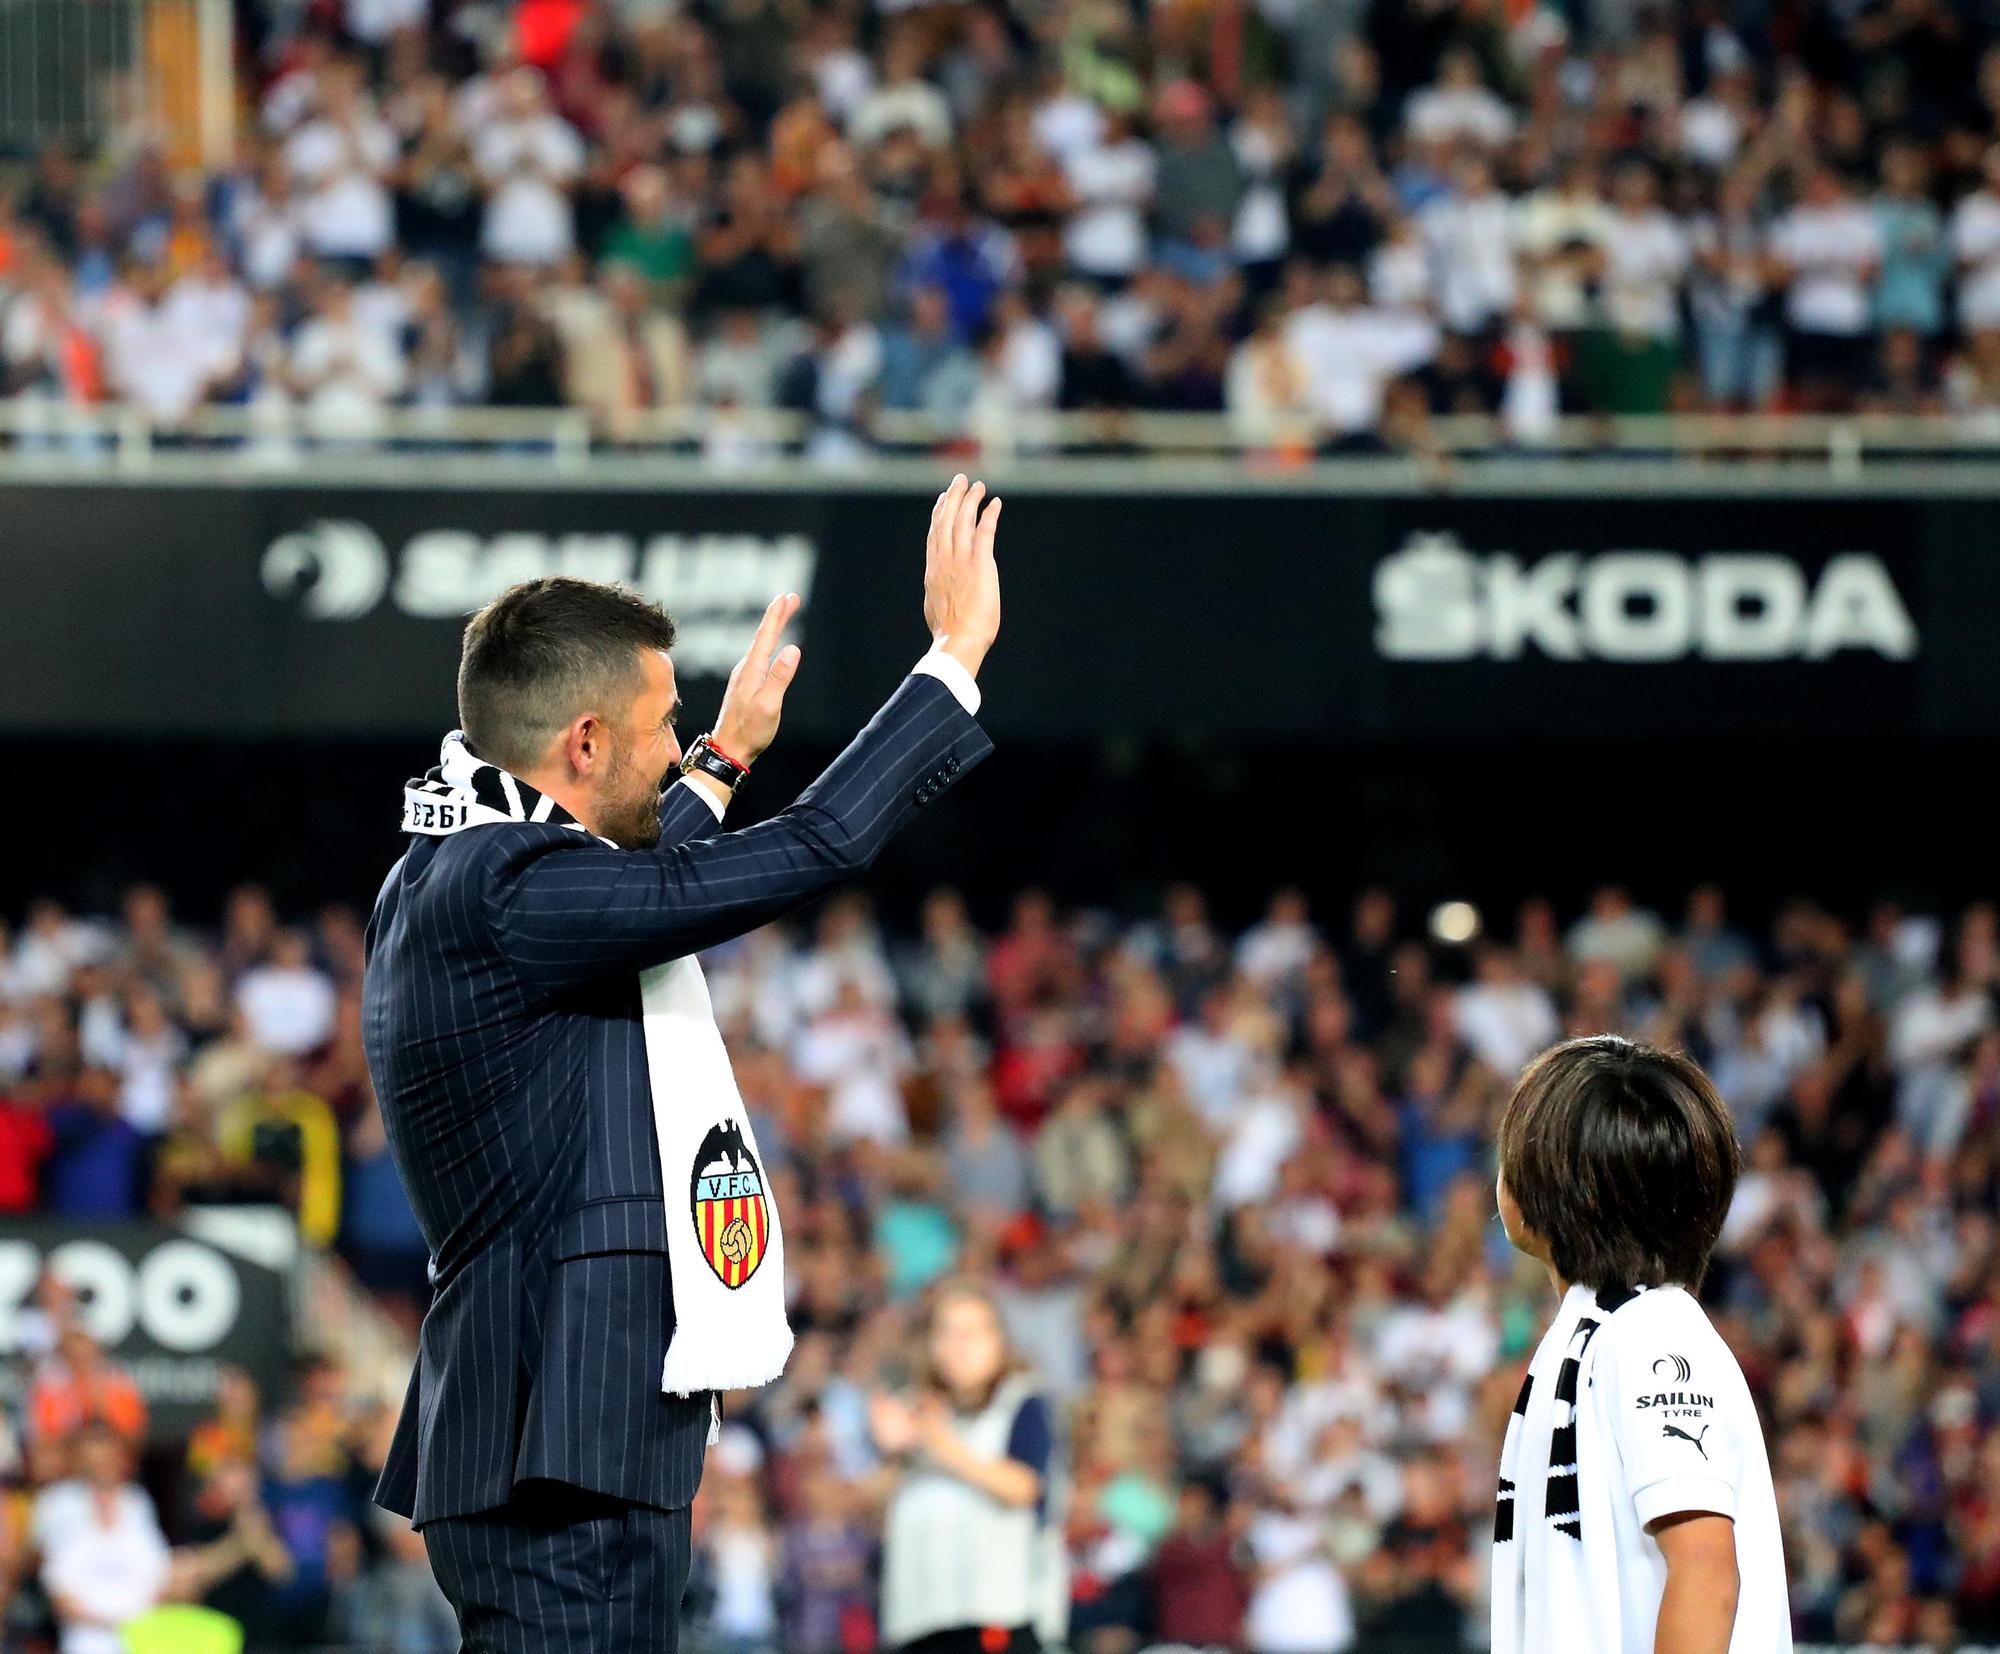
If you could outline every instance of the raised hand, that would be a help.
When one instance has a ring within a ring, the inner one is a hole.
[[[936,645],[959,660],[975,676],[999,629],[1001,614],[1000,593],[994,546],[1002,503],[997,496],[988,501],[986,486],[958,474],[935,503],[928,536],[924,589],[924,617]]]
[[[900,1398],[883,1392],[870,1397],[868,1409],[870,1429],[877,1446],[883,1453],[892,1457],[906,1452],[917,1443],[918,1433],[916,1418],[910,1406]]]
[[[747,650],[730,675],[712,738],[725,754],[747,765],[754,762],[774,740],[780,723],[784,696],[797,672],[802,653],[796,644],[777,648],[779,638],[802,602],[795,592],[772,599]]]

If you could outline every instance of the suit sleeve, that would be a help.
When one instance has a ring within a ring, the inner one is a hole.
[[[608,976],[630,973],[694,953],[755,929],[869,867],[896,832],[991,752],[991,742],[946,686],[927,674],[912,674],[835,762],[783,813],[742,831],[670,843],[664,808],[662,844],[644,852],[612,849],[557,828],[511,834],[490,873],[485,906],[501,950],[525,981],[551,991]],[[701,831],[700,801],[669,800],[677,832]]]
[[[661,845],[678,845],[700,836],[710,836],[720,820],[716,804],[685,779],[676,781],[663,790],[661,806]]]
[[[1616,1444],[1628,1490],[1641,1526],[1681,1513],[1706,1512],[1735,1518],[1745,1447],[1732,1405],[1733,1358],[1697,1312],[1647,1316],[1608,1341],[1593,1384],[1609,1435]]]

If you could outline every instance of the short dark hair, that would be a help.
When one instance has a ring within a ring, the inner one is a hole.
[[[1526,1224],[1548,1241],[1553,1265],[1563,1280],[1600,1291],[1672,1284],[1699,1287],[1733,1196],[1742,1156],[1729,1110],[1707,1074],[1685,1055],[1605,1035],[1571,1040],[1543,1052],[1521,1076],[1501,1118],[1498,1147],[1501,1174]]]
[[[534,766],[555,734],[590,706],[636,690],[641,649],[669,650],[676,638],[675,622],[660,606],[620,586],[552,575],[509,587],[474,616],[465,629],[457,685],[460,723],[472,752],[504,768],[517,771]]]

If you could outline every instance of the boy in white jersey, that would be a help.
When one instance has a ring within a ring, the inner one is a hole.
[[[1789,1600],[1774,1490],[1756,1409],[1737,1363],[1694,1297],[1730,1204],[1741,1159],[1729,1112],[1706,1075],[1686,1057],[1605,1035],[1553,1046],[1524,1072],[1500,1122],[1498,1204],[1509,1241],[1547,1266],[1562,1303],[1532,1362],[1506,1431],[1495,1530],[1492,1646],[1496,1654],[1775,1654],[1791,1650]]]

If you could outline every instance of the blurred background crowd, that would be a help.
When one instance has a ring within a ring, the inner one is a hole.
[[[2000,15],[1968,0],[1017,0],[237,0],[241,123],[234,162],[202,168],[135,117],[86,154],[57,143],[0,171],[0,372],[8,395],[59,408],[120,399],[170,431],[208,404],[362,440],[392,407],[575,408],[602,438],[680,432],[720,460],[757,452],[762,412],[799,415],[816,458],[865,454],[885,413],[932,434],[1028,444],[1057,409],[1117,419],[1130,409],[1225,413],[1250,447],[1361,452],[1419,444],[1433,415],[1495,415],[1514,441],[1545,440],[1559,415],[1763,410],[2000,416]]]
[[[1126,1654],[1156,1642],[1289,1654],[1479,1647],[1497,1443],[1552,1295],[1537,1268],[1509,1252],[1492,1213],[1491,1125],[1525,1058],[1561,1035],[1613,1029],[1684,1047],[1710,1067],[1736,1113],[1748,1165],[1706,1295],[1765,1412],[1803,1638],[1950,1647],[2000,1636],[2000,926],[1994,909],[1831,912],[1805,899],[1740,923],[1716,887],[1697,888],[1664,916],[1607,887],[1578,910],[1404,912],[1382,888],[1325,913],[1285,889],[1239,934],[1220,927],[1198,887],[1177,886],[1147,915],[1065,907],[1031,889],[980,925],[950,889],[930,894],[909,933],[888,932],[858,894],[706,957],[714,998],[786,1224],[796,1353],[778,1385],[731,1399],[698,1504],[689,1646],[719,1654],[862,1654],[878,1645],[884,1500],[895,1495],[884,1420],[925,1367],[926,1316],[941,1289],[985,1293],[1054,1429],[1045,1507],[1067,1561],[1069,1642],[1081,1654]],[[49,1278],[15,1316],[23,1352],[0,1457],[0,1647],[116,1651],[118,1623],[160,1601],[208,1602],[244,1625],[251,1649],[338,1646],[384,1654],[446,1654],[457,1641],[415,1535],[368,1504],[424,1302],[424,1250],[390,1164],[358,1044],[359,929],[347,907],[281,917],[259,887],[236,890],[214,927],[184,924],[162,890],[140,885],[104,914],[38,901],[0,927],[0,1212],[100,1221],[262,1201],[289,1209],[319,1273],[291,1381],[273,1394],[226,1372],[210,1418],[184,1440],[147,1445],[146,1401]]]

